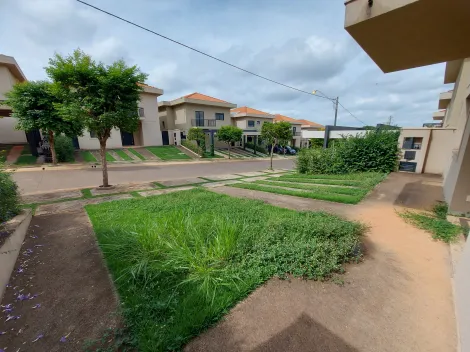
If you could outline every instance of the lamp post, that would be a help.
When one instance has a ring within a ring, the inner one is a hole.
[[[338,125],[337,124],[338,107],[339,103],[339,97],[337,97],[334,99],[330,98],[324,94],[324,93],[319,90],[315,90],[311,93],[314,94],[321,93],[324,97],[332,101],[333,101],[335,110],[334,126]]]

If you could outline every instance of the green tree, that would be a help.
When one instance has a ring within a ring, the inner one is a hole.
[[[57,158],[55,144],[55,137],[63,134],[70,137],[81,135],[83,130],[83,125],[81,120],[73,119],[66,115],[62,116],[56,107],[60,100],[54,91],[53,86],[50,82],[42,81],[30,81],[16,84],[11,91],[6,94],[7,98],[5,103],[12,108],[12,116],[18,120],[17,129],[23,130],[28,132],[37,129],[46,132],[51,150],[53,164],[57,163]]]
[[[106,143],[111,134],[112,129],[117,128],[124,131],[133,132],[138,128],[139,118],[137,113],[140,94],[143,89],[137,83],[144,82],[147,76],[141,72],[137,66],[127,66],[124,61],[120,60],[110,65],[105,65],[100,62],[95,62],[91,57],[80,50],[76,50],[72,55],[65,57],[57,54],[49,60],[49,65],[46,69],[47,74],[56,83],[59,95],[64,99],[59,105],[62,116],[70,116],[76,120],[83,121],[85,127],[90,131],[95,132],[100,144],[100,149],[103,177],[103,187],[109,187],[106,154]]]
[[[188,140],[196,141],[197,145],[201,150],[202,152],[202,156],[201,154],[202,157],[204,153],[206,148],[205,147],[205,140],[206,136],[202,128],[194,127],[193,127],[189,129],[187,137]]]
[[[231,157],[231,153],[230,155],[231,148],[231,144],[237,142],[241,140],[243,134],[243,130],[237,127],[228,125],[226,126],[222,126],[217,132],[217,139],[224,142],[228,144],[229,160]]]
[[[263,123],[261,133],[261,137],[265,142],[265,143],[271,146],[270,153],[270,169],[273,170],[273,154],[274,146],[279,143],[288,141],[292,139],[292,128],[290,123],[282,121],[278,123]]]

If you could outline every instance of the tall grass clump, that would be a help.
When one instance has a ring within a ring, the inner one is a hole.
[[[20,198],[17,185],[13,180],[10,173],[5,171],[2,164],[0,162],[0,228],[1,224],[9,220],[15,216],[20,212]]]
[[[157,351],[178,350],[191,338],[219,320],[232,307],[257,287],[273,276],[283,277],[290,275],[311,279],[322,279],[342,270],[343,264],[353,259],[363,229],[360,224],[344,220],[336,216],[323,213],[297,212],[267,205],[260,201],[237,199],[203,190],[193,190],[152,197],[86,206],[99,242],[120,295],[126,326],[136,349],[140,351]]]

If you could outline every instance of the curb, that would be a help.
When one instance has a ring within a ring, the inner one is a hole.
[[[6,287],[9,281],[26,234],[32,218],[32,209],[24,209],[22,213],[6,223],[7,229],[14,229],[13,233],[8,237],[3,245],[0,249],[0,303]]]

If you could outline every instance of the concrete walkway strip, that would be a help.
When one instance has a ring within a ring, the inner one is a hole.
[[[264,176],[266,176],[266,173],[257,171],[253,171],[255,172],[251,172],[235,173],[238,175],[246,177]]]
[[[5,224],[6,232],[11,233],[0,248],[0,302],[1,300],[5,289],[10,279],[11,274],[14,267],[28,228],[32,218],[32,209],[25,209],[23,212]]]
[[[308,183],[297,182],[289,181],[285,181],[281,179],[279,180],[271,180],[267,179],[264,181],[269,182],[274,184],[279,183],[290,183],[298,185],[302,185],[316,187],[323,187],[321,186],[327,187],[331,187],[335,188],[336,187],[345,188],[360,189],[359,187],[355,186],[335,185],[326,184]],[[273,177],[276,177],[276,175],[273,175]]]
[[[226,181],[216,182],[204,184],[203,187],[208,188],[212,188],[224,186],[234,184],[240,183],[243,181],[237,180],[230,180]]]
[[[142,161],[139,157],[128,150],[129,149],[124,148],[126,149],[122,149],[125,154],[127,155],[135,161]]]
[[[167,187],[181,186],[186,185],[202,183],[208,182],[206,180],[199,178],[195,178],[180,179],[161,181],[156,181],[159,183]]]
[[[113,150],[108,150],[108,153],[117,161],[123,161],[123,159]]]
[[[145,197],[156,196],[171,193],[181,191],[189,190],[195,188],[192,186],[188,186],[184,187],[172,188],[168,189],[154,190],[141,192],[137,192],[143,197]]]
[[[40,215],[61,213],[72,212],[76,212],[81,210],[85,206],[89,204],[95,204],[117,200],[127,199],[134,198],[129,194],[123,194],[121,195],[117,195],[86,199],[83,199],[71,201],[67,201],[59,203],[40,205],[36,211],[35,216],[40,216]]]
[[[234,174],[227,174],[225,175],[212,175],[206,176],[203,178],[214,181],[219,181],[235,179],[241,178],[241,176]]]
[[[145,148],[134,148],[135,151],[142,155],[145,159],[150,160],[162,160],[156,156],[156,155],[152,153],[148,150]]]
[[[144,183],[140,184],[127,184],[117,185],[112,188],[108,189],[103,189],[95,188],[91,189],[91,193],[94,197],[95,196],[106,194],[127,193],[127,192],[140,191],[155,189],[156,187],[157,186],[152,183]]]
[[[53,201],[57,201],[63,199],[77,198],[81,198],[82,194],[80,190],[69,190],[67,191],[62,191],[43,193],[35,194],[31,194],[22,196],[22,202],[25,204],[36,203],[40,203]]]

